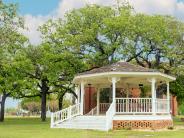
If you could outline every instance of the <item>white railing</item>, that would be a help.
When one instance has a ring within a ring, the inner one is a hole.
[[[89,112],[85,115],[97,115],[97,107],[94,108]]]
[[[99,108],[100,112],[101,113],[106,113],[110,106],[110,103],[100,103],[100,110]]]
[[[60,111],[54,112],[56,113],[51,113],[51,128],[53,128],[53,126],[64,121],[69,119],[80,114],[80,104],[76,104],[72,106],[70,106],[67,108]]]
[[[156,113],[169,113],[170,112],[170,108],[168,103],[169,103],[167,99],[156,99]]]
[[[152,99],[150,98],[116,98],[116,113],[126,114],[133,113],[140,113],[138,114],[145,113],[143,114],[147,113],[151,113],[152,111]]]
[[[115,104],[113,101],[110,105],[110,106],[106,113],[106,130],[109,131],[107,130],[112,129],[113,123],[113,117],[115,114]]]

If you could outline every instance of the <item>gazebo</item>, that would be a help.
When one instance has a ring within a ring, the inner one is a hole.
[[[121,61],[116,63],[98,68],[93,69],[79,74],[75,76],[73,82],[76,86],[75,90],[78,97],[76,104],[66,109],[57,112],[52,114],[51,119],[51,127],[68,128],[96,129],[103,130],[115,129],[124,128],[132,128],[155,129],[164,128],[172,126],[172,120],[170,108],[170,102],[169,83],[176,78],[162,73],[155,70],[146,68],[136,65]],[[85,112],[85,108],[87,101],[92,100],[89,96],[93,96],[93,104],[90,108],[89,112]],[[166,92],[159,92],[158,88],[162,85],[166,85]],[[108,93],[107,102],[101,102],[105,93]],[[90,93],[93,90],[93,94],[87,96],[90,98],[86,98],[86,93]],[[86,87],[92,87],[87,90]]]

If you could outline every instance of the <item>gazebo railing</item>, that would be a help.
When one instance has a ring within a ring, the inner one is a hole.
[[[111,104],[112,103],[100,103],[100,109],[99,107],[100,113],[106,113],[106,112],[109,108]]]
[[[152,113],[152,99],[150,98],[116,98],[116,111],[117,115],[118,113],[122,114],[121,113],[127,114],[132,113]]]
[[[156,105],[156,113],[169,113],[170,112],[170,108],[168,99],[156,99],[156,103],[155,101]]]

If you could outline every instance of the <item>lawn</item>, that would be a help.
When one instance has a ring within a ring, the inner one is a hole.
[[[183,138],[184,136],[184,127],[184,123],[179,121],[181,120],[177,118],[175,120],[175,127],[179,127],[180,129],[169,130],[161,131],[143,131],[123,130],[119,130],[107,132],[96,131],[86,130],[80,130],[60,129],[50,129],[49,125],[49,121],[44,123],[42,122],[37,118],[6,118],[4,123],[0,123],[0,138],[145,138],[149,137],[154,138]]]

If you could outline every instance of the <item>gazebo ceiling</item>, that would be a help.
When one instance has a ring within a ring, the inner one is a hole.
[[[146,68],[136,65],[126,62],[121,62],[121,61],[119,62],[98,68],[92,69],[92,70],[81,73],[76,76],[73,81],[75,83],[77,83],[81,81],[93,82],[97,83],[101,82],[102,83],[106,83],[108,80],[108,78],[114,77],[126,79],[127,78],[134,78],[134,82],[136,79],[137,81],[141,79],[148,80],[153,77],[154,77],[159,81],[171,81],[175,80],[175,77],[170,76],[166,74],[160,73],[159,71],[152,69]]]

